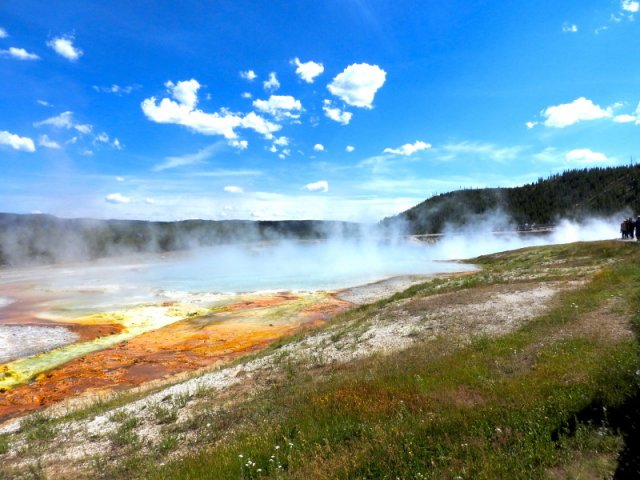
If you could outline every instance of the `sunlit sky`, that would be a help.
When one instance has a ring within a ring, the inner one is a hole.
[[[629,0],[568,0],[560,2],[488,1],[369,1],[363,0],[293,1],[65,1],[1,0],[0,9],[0,211],[21,213],[40,212],[58,216],[166,220],[188,219],[334,219],[372,222],[399,212],[435,194],[463,188],[518,186],[567,169],[627,164],[640,153],[640,2]]]

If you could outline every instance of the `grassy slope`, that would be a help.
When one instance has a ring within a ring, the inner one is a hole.
[[[614,302],[613,317],[625,317],[634,327],[640,324],[640,246],[616,241],[514,251],[478,259],[485,269],[452,286],[437,280],[411,289],[377,305],[356,309],[335,321],[357,323],[383,308],[385,304],[414,296],[427,296],[443,289],[463,290],[489,284],[520,281],[525,276],[546,279],[580,279],[579,268],[594,268],[583,287],[564,294],[549,312],[512,333],[496,339],[478,337],[466,346],[446,337],[387,356],[379,355],[342,366],[314,369],[291,367],[282,381],[245,403],[225,409],[203,410],[190,426],[202,439],[200,449],[164,464],[182,434],[178,425],[166,425],[165,438],[153,455],[140,454],[135,442],[125,438],[135,427],[135,421],[123,420],[123,441],[119,450],[95,459],[90,476],[102,475],[109,478],[337,478],[604,478],[613,472],[622,442],[620,434],[603,413],[614,411],[638,393],[639,345],[633,337],[598,335],[598,329],[580,328],[586,317],[604,322],[612,318],[610,305]],[[556,263],[564,265],[561,270],[547,267]]]

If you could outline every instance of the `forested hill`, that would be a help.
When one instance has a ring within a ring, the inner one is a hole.
[[[631,214],[640,212],[640,165],[619,167],[599,168],[567,171],[520,187],[508,188],[467,189],[434,196],[398,215],[384,219],[381,223],[385,226],[403,225],[413,234],[441,233],[446,225],[461,226],[477,221],[479,217],[501,210],[515,225],[553,223],[562,218],[579,219],[591,216],[604,216],[619,213]]]
[[[344,222],[310,221],[221,221],[191,220],[172,222],[78,219],[63,219],[48,215],[25,215],[0,213],[0,265],[17,265],[86,260],[110,256],[146,252],[165,252],[220,244],[285,239],[320,239],[335,235],[355,235],[360,231],[359,224]]]

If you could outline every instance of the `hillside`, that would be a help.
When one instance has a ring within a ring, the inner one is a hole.
[[[303,220],[299,221],[224,221],[189,220],[173,222],[79,219],[63,219],[50,215],[24,215],[0,213],[0,265],[44,264],[57,262],[86,260],[117,255],[147,252],[163,252],[210,246],[218,244],[283,239],[319,239],[334,234],[356,234],[359,225],[353,223]]]
[[[441,233],[447,224],[454,227],[478,222],[478,216],[489,215],[497,211],[504,212],[510,223],[516,225],[553,223],[562,218],[579,219],[591,216],[607,216],[623,212],[630,215],[640,211],[640,165],[612,168],[598,168],[567,171],[520,187],[459,190],[432,197],[396,216],[383,219],[382,224],[386,226],[403,225],[413,234]]]

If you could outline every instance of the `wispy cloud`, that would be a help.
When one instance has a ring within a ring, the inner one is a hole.
[[[60,144],[52,140],[45,134],[39,137],[39,139],[38,144],[43,147],[53,149],[61,149],[61,148]]]
[[[112,86],[101,86],[93,85],[93,89],[97,92],[104,93],[108,93],[120,96],[129,94],[136,90],[140,89],[141,85],[137,84],[133,85],[125,85],[123,86],[115,84],[110,85]]]
[[[503,162],[517,159],[520,154],[529,147],[523,146],[511,146],[505,147],[490,143],[464,141],[462,142],[447,144],[434,150],[434,152],[440,160],[447,161],[453,160],[460,157],[470,155],[498,162]]]
[[[225,177],[248,176],[259,176],[263,175],[263,172],[259,170],[243,169],[236,170],[228,169],[217,169],[219,170],[202,171],[191,173],[191,176],[198,177]]]
[[[179,156],[174,156],[166,157],[164,161],[154,166],[152,170],[157,172],[196,164],[201,164],[213,156],[224,148],[224,143],[219,142],[208,146],[196,152]]]

